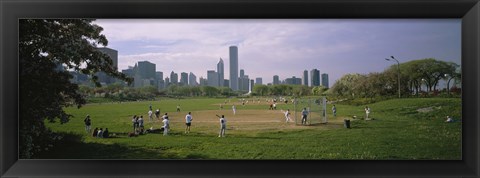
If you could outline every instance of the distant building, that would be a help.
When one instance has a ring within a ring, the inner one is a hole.
[[[225,79],[224,81],[224,85],[222,86],[227,87],[231,86],[228,84],[230,83],[229,80]]]
[[[216,87],[220,86],[218,84],[218,73],[213,70],[208,70],[207,73],[207,85],[210,86]]]
[[[316,69],[312,69],[311,72],[310,76],[311,78],[311,86],[320,86],[320,71]]]
[[[302,80],[300,78],[296,78],[294,75],[292,78],[289,78],[285,79],[285,84],[296,85],[300,85],[302,84]]]
[[[263,78],[258,77],[260,78],[256,78],[255,81],[256,81],[255,84],[258,85],[262,85],[263,84],[262,79]]]
[[[200,77],[199,80],[201,86],[207,86],[208,81],[206,81],[208,80],[202,77]]]
[[[148,62],[150,61],[139,61],[138,63],[138,67],[136,71],[137,75],[138,73],[142,78],[143,79],[155,79],[156,77],[156,65],[153,63]]]
[[[276,85],[280,84],[279,76],[278,75],[274,75],[273,78],[273,85]]]
[[[224,64],[223,59],[220,58],[220,60],[217,64],[218,81],[219,86],[223,86],[224,82]]]
[[[104,47],[100,48],[97,48],[97,50],[107,55],[111,58],[113,67],[116,71],[118,68],[118,51],[115,50],[110,48]],[[103,72],[98,72],[95,74],[98,78],[98,81],[103,84],[109,84],[117,82],[115,78],[110,76]]]
[[[172,84],[176,84],[174,85],[178,84],[178,75],[176,72],[175,74],[173,70],[170,75],[170,83]]]
[[[306,70],[303,71],[302,81],[302,85],[309,86],[308,81],[309,81],[308,78],[308,71]]]
[[[166,77],[165,80],[165,85],[164,83],[165,88],[169,88],[167,87],[171,84],[170,79],[171,78]]]
[[[238,50],[237,46],[231,46],[229,47],[230,67],[230,87],[233,91],[237,91],[238,89]]]
[[[191,71],[189,74],[189,85],[192,86],[197,86],[198,85],[196,77]]]
[[[163,72],[157,71],[156,74],[156,78],[157,88],[160,90],[165,88],[165,83],[163,79]]]
[[[321,83],[322,81],[322,86],[327,87],[325,88],[329,88],[329,79],[328,74],[324,73],[320,76],[322,76],[322,80]]]
[[[240,77],[238,81],[239,81],[239,90],[242,91],[249,91],[249,84],[250,80],[248,75],[242,75],[244,76]]]
[[[250,80],[249,92],[252,92],[253,90],[254,82],[253,78],[252,80]]]
[[[184,72],[181,73],[180,83],[181,85],[186,86],[188,85],[188,73]]]

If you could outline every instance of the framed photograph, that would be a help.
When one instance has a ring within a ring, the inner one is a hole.
[[[322,1],[179,1],[66,1],[2,2],[1,57],[1,108],[0,175],[7,177],[61,176],[92,177],[98,176],[159,177],[175,176],[180,177],[215,176],[219,177],[268,176],[293,177],[352,177],[359,176],[408,177],[415,176],[478,177],[478,69],[480,33],[478,27],[480,6],[476,0],[468,1]]]

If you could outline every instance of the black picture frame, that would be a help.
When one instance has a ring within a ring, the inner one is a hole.
[[[479,98],[480,22],[480,5],[478,0],[341,0],[337,1],[329,0],[179,0],[144,0],[140,1],[130,0],[41,0],[37,1],[23,0],[1,0],[0,5],[1,30],[0,43],[0,87],[0,177],[89,177],[121,176],[130,177],[243,177],[247,176],[258,177],[476,177],[480,175],[479,148]],[[236,160],[230,161],[220,160],[216,161],[188,160],[18,160],[18,153],[18,55],[18,18],[199,18],[285,18],[289,19],[304,18],[455,18],[462,19],[462,108],[463,116],[462,161],[347,161],[343,160],[333,161],[301,160],[284,161],[262,160],[254,161],[248,160],[242,161]]]

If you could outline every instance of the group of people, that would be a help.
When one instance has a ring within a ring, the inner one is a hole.
[[[104,128],[106,129],[104,131],[103,128],[97,129],[99,128],[95,128],[92,133],[93,138],[94,137],[103,138],[107,138],[109,137],[109,133],[108,128]],[[85,129],[87,133],[89,133],[91,132],[91,128],[92,122],[90,115],[87,115],[85,119],[84,118]]]

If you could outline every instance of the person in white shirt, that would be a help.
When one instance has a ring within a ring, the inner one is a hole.
[[[232,105],[233,114],[235,115],[236,113],[236,106],[234,105]]]
[[[286,122],[287,124],[290,120],[291,121],[289,109],[287,109],[287,111],[285,113]]]
[[[219,121],[220,121],[220,130],[218,138],[219,137],[225,137],[226,123],[227,122],[225,118],[224,119],[224,115],[222,115]]]
[[[164,123],[163,129],[164,127],[163,135],[166,136],[168,135],[169,127],[169,121],[168,117],[169,116],[165,117],[167,115],[164,115],[164,118],[162,122]]]
[[[145,128],[144,127],[144,123],[143,116],[140,116],[140,117],[137,122],[138,122],[138,127],[141,129]]]
[[[334,117],[336,117],[336,112],[337,110],[335,105],[333,105],[332,110]]]
[[[186,122],[186,126],[185,133],[189,133],[190,131],[191,121],[193,120],[191,114],[191,112],[190,112],[185,116]]]
[[[365,108],[366,115],[366,119],[370,118],[369,117],[369,115],[371,111],[369,107],[367,105]]]
[[[149,109],[148,114],[150,122],[154,121],[153,120],[153,112],[154,111],[150,110]]]

